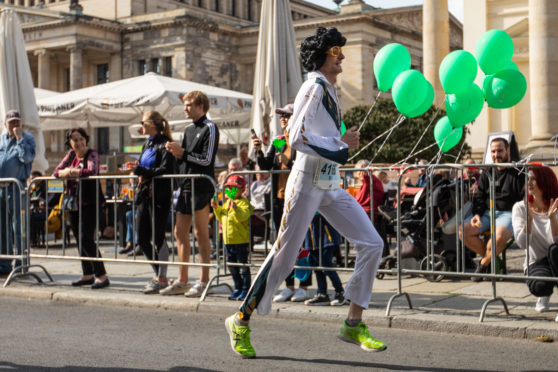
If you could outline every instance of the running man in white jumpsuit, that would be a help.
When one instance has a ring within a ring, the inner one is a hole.
[[[246,358],[255,358],[255,352],[250,342],[249,318],[256,308],[261,316],[270,313],[273,296],[284,279],[292,270],[309,226],[316,211],[320,212],[338,232],[354,244],[356,255],[355,271],[346,286],[344,297],[350,301],[348,316],[341,327],[339,338],[358,344],[366,351],[379,351],[387,349],[385,344],[371,337],[366,326],[362,321],[363,310],[368,307],[372,292],[373,281],[377,271],[383,248],[383,242],[366,213],[351,195],[339,187],[340,180],[338,166],[347,162],[349,148],[358,148],[359,135],[353,127],[340,137],[341,115],[335,84],[337,75],[342,72],[341,64],[344,58],[341,47],[345,45],[346,39],[334,28],[327,29],[319,27],[316,34],[306,38],[301,45],[301,55],[304,66],[310,73],[300,89],[294,103],[294,113],[288,129],[290,145],[299,152],[288,179],[283,217],[276,242],[258,273],[246,298],[237,312],[225,320],[233,351]]]

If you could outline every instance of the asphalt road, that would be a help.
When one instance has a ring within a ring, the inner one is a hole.
[[[0,370],[33,371],[147,371],[158,370],[181,371],[295,371],[386,370],[421,371],[554,370],[558,368],[557,344],[514,339],[456,335],[378,328],[371,333],[388,344],[388,349],[380,353],[366,353],[357,346],[336,339],[337,327],[330,323],[275,319],[271,317],[254,317],[252,340],[259,358],[252,360],[243,360],[232,352],[224,327],[224,317],[193,313],[182,313],[162,310],[104,307],[2,297],[0,301]]]

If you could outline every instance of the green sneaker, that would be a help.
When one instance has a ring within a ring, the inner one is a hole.
[[[347,325],[346,321],[344,321],[339,333],[338,337],[344,341],[354,343],[360,345],[361,348],[366,351],[384,351],[387,347],[383,342],[375,339],[371,336],[366,325],[361,321],[356,327],[351,327]]]
[[[234,352],[240,355],[244,358],[255,358],[256,354],[254,349],[251,344],[250,339],[250,327],[238,325],[235,321],[236,313],[225,319],[225,325],[229,334],[230,338],[231,346]]]

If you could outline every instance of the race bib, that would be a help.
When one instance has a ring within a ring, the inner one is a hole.
[[[327,190],[331,190],[339,187],[340,181],[340,176],[338,166],[338,164],[334,162],[329,162],[321,159],[319,166],[317,167],[315,172],[313,185],[320,189]]]

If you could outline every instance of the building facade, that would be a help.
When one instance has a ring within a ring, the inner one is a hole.
[[[259,11],[263,0],[83,0],[79,1],[57,0],[0,0],[0,7],[13,7],[20,15],[35,87],[62,92],[139,75],[152,71],[161,74],[248,93],[252,91],[258,35]],[[318,26],[336,26],[348,39],[343,51],[347,58],[339,82],[341,103],[344,111],[358,104],[371,104],[377,92],[373,71],[373,59],[378,50],[387,43],[397,42],[406,46],[412,56],[412,68],[423,71],[422,33],[423,27],[422,6],[391,9],[380,9],[366,5],[360,0],[351,0],[342,5],[339,12],[323,8],[302,0],[290,0],[292,15],[298,44]],[[130,140],[123,128],[98,129],[94,145],[103,153],[119,152]],[[462,49],[462,26],[456,19],[449,15],[449,49]],[[46,150],[57,154],[63,151],[61,133],[49,133],[46,127]]]
[[[551,138],[558,133],[558,107],[554,101],[558,94],[558,76],[555,72],[558,67],[558,6],[558,0],[507,0],[503,1],[485,0],[468,0],[464,12],[464,49],[473,52],[477,41],[489,29],[500,29],[505,31],[513,38],[514,50],[513,60],[527,80],[527,91],[525,97],[514,107],[503,110],[485,108],[471,129],[472,137],[484,140],[470,143],[476,153],[480,154],[484,150],[488,133],[502,131],[513,130],[524,157],[533,154],[533,160],[554,160],[555,153],[554,144]],[[482,75],[478,74],[477,83],[482,80]]]

